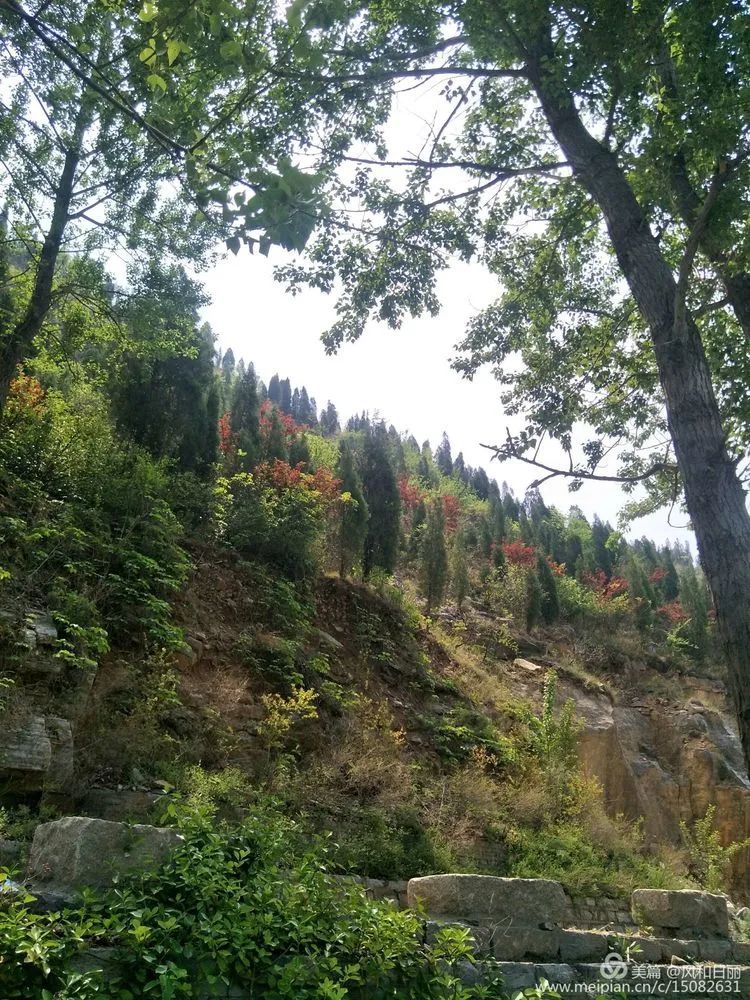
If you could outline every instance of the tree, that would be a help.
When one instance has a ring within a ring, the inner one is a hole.
[[[543,600],[543,593],[539,578],[533,567],[528,570],[526,577],[526,630],[532,632],[539,622],[542,616]]]
[[[434,458],[436,464],[441,473],[445,476],[449,476],[452,474],[454,467],[451,451],[450,440],[444,431],[440,444],[436,450]]]
[[[426,614],[430,614],[433,608],[439,607],[443,597],[447,580],[448,562],[445,540],[445,520],[442,499],[438,496],[427,505],[427,515],[421,542],[419,574],[426,605]]]
[[[280,380],[278,374],[274,374],[269,381],[268,390],[268,397],[269,401],[277,406],[280,404],[281,398]]]
[[[701,562],[711,589],[746,759],[750,760],[750,522],[737,465],[747,450],[750,403],[750,260],[746,228],[750,173],[744,109],[750,86],[750,53],[743,5],[724,0],[701,4],[556,3],[476,0],[462,4],[432,3],[341,9],[322,30],[318,19],[295,15],[311,46],[299,70],[328,97],[355,91],[358,167],[350,184],[341,183],[340,206],[366,205],[349,232],[337,211],[321,229],[308,263],[286,269],[292,284],[307,280],[330,289],[334,273],[344,284],[336,322],[325,338],[330,349],[358,336],[373,315],[398,328],[404,315],[437,310],[435,276],[456,252],[486,261],[504,289],[501,298],[471,322],[457,367],[469,377],[485,362],[501,373],[507,405],[527,416],[526,430],[499,443],[495,452],[542,468],[541,478],[612,479],[647,489],[640,511],[684,498],[699,544]],[[451,80],[442,92],[445,111],[421,155],[391,155],[383,124],[399,80]],[[566,466],[546,463],[538,450],[542,439],[555,439],[570,455]],[[610,475],[600,464],[619,442],[622,468]],[[594,428],[577,453],[572,435],[581,424]],[[469,177],[465,186],[441,186],[440,177]],[[518,228],[519,214],[536,219],[534,227]],[[349,152],[344,142],[331,154],[344,162]],[[370,158],[361,148],[366,138],[373,143]]]
[[[290,379],[286,378],[280,382],[279,388],[280,392],[280,397],[278,405],[283,413],[291,415],[292,411],[292,393]]]
[[[207,475],[217,457],[217,431],[219,396],[214,360],[215,338],[209,324],[198,325],[198,311],[205,301],[200,288],[180,267],[163,268],[153,265],[134,282],[134,292],[117,311],[118,321],[134,346],[118,361],[118,352],[109,345],[109,389],[114,417],[120,429],[156,457],[174,459],[181,470]],[[167,345],[182,345],[178,353]]]
[[[243,375],[236,381],[232,395],[230,413],[231,430],[235,436],[238,450],[244,454],[241,460],[242,469],[251,470],[259,459],[260,451],[259,401],[257,390],[257,384],[253,365],[247,367]]]
[[[469,575],[466,548],[466,540],[463,528],[459,527],[454,536],[450,557],[450,581],[451,589],[457,607],[460,611],[464,601],[469,591]]]
[[[699,577],[691,561],[684,566],[680,574],[679,585],[679,595],[682,606],[688,616],[688,620],[684,629],[684,636],[690,642],[692,656],[700,663],[705,657],[708,649],[708,622],[709,600],[704,583]]]
[[[277,406],[272,406],[262,426],[261,445],[261,457],[266,461],[289,461],[289,451],[285,429]]]
[[[541,618],[547,624],[551,624],[559,618],[560,612],[560,606],[556,581],[553,573],[546,558],[540,554],[537,560],[537,575],[541,592]]]
[[[331,437],[338,433],[340,429],[338,414],[335,405],[329,400],[326,407],[322,412],[320,418],[320,425],[321,431],[324,437]]]
[[[365,431],[362,450],[361,469],[362,487],[369,515],[363,554],[363,570],[366,577],[376,566],[391,574],[395,567],[398,545],[400,513],[400,499],[396,477],[389,458],[388,439],[386,429],[382,423],[369,426]]]
[[[339,545],[339,576],[344,577],[361,558],[365,539],[367,533],[368,509],[362,490],[362,483],[356,468],[354,453],[349,443],[344,438],[339,444],[338,475],[341,481],[342,506],[341,513]]]
[[[220,16],[201,3],[147,4],[140,6],[66,0],[27,9],[21,0],[8,0],[0,5],[0,76],[4,85],[0,113],[0,170],[8,221],[6,235],[13,251],[25,255],[24,302],[12,326],[0,331],[0,417],[15,370],[33,351],[36,338],[47,333],[46,321],[65,299],[82,295],[60,276],[61,252],[75,246],[105,258],[123,250],[143,261],[201,259],[218,239],[237,252],[243,242],[264,251],[272,242],[301,249],[314,224],[313,205],[320,177],[298,170],[284,154],[290,141],[305,132],[307,119],[280,98],[267,73],[280,45],[275,13],[271,5],[256,5],[249,22],[246,4],[226,0]]]

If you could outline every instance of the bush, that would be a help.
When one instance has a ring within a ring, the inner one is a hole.
[[[500,986],[462,987],[454,973],[455,964],[471,955],[467,932],[443,930],[433,945],[424,945],[417,916],[367,899],[360,888],[324,874],[320,851],[303,851],[300,830],[270,808],[260,809],[233,832],[216,828],[200,811],[179,818],[184,843],[160,871],[125,881],[106,897],[87,897],[79,911],[34,915],[23,902],[0,909],[0,994],[6,1000],[48,1000],[53,997],[83,1000],[139,1000],[146,997],[185,998],[223,991],[224,984],[241,986],[265,1000],[342,1000],[377,996],[408,997],[418,1000],[501,998]],[[112,944],[117,950],[117,971],[104,983],[98,973],[75,973],[75,960],[83,945]]]

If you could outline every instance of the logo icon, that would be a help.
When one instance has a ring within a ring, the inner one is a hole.
[[[618,981],[623,980],[627,975],[628,967],[627,963],[619,953],[615,952],[611,952],[605,958],[600,967],[600,973],[603,979],[610,981]]]

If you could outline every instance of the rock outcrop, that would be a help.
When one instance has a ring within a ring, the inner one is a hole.
[[[708,808],[715,805],[715,822],[724,844],[740,842],[750,837],[750,787],[740,745],[722,686],[711,681],[685,680],[685,702],[670,705],[662,699],[644,697],[629,704],[614,705],[608,695],[586,692],[567,684],[562,693],[575,699],[577,712],[583,723],[580,751],[585,770],[600,781],[609,813],[637,821],[643,818],[643,832],[647,843],[681,844],[680,823],[691,824],[705,816]],[[750,850],[744,848],[733,859],[731,878],[733,894],[742,899],[750,895]]]
[[[38,826],[34,834],[29,861],[29,875],[34,884],[49,885],[67,890],[75,890],[85,886],[101,887],[110,884],[114,876],[155,867],[166,861],[181,839],[175,830],[144,825],[129,825],[93,818],[70,816]]]
[[[74,761],[73,737],[70,722],[66,719],[55,716],[30,716],[10,724],[0,731],[0,779],[6,790],[20,793],[39,792],[67,793],[72,785]]]

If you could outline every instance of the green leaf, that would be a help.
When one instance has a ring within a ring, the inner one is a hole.
[[[234,255],[238,254],[241,247],[241,243],[240,238],[236,236],[232,236],[226,240],[227,247]]]
[[[162,92],[166,92],[167,87],[166,80],[158,74],[154,73],[147,76],[147,82],[152,90],[160,89]]]
[[[172,65],[183,49],[183,45],[179,40],[171,39],[167,43],[167,57],[169,65]]]
[[[140,20],[147,23],[157,18],[158,10],[155,4],[150,0],[146,1],[138,15]]]

